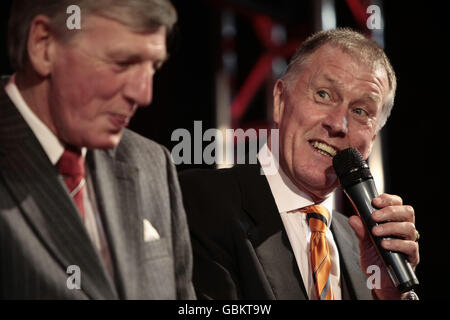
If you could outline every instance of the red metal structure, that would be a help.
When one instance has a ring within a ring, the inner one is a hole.
[[[244,18],[249,21],[263,49],[259,57],[255,57],[255,63],[242,84],[239,88],[232,88],[236,81],[232,81],[233,76],[230,74],[230,88],[228,88],[232,98],[229,107],[229,116],[228,123],[230,128],[267,128],[270,124],[264,119],[248,123],[243,119],[251,103],[264,84],[272,79],[272,64],[275,58],[282,58],[287,61],[295,52],[295,51],[304,39],[313,29],[307,22],[300,22],[296,25],[283,26],[283,22],[275,19],[268,14],[250,10],[236,5],[236,1],[218,1],[210,0],[209,3],[220,8],[222,10],[228,10],[239,16]],[[369,15],[365,10],[372,2],[365,0],[345,0],[346,4],[348,8],[360,29],[365,31],[370,38],[370,32],[367,32],[366,22]],[[277,39],[273,37],[273,29],[280,25],[285,28],[287,37],[282,43]],[[230,45],[230,39],[223,39],[222,50],[234,50],[233,45]],[[320,6],[316,5],[322,1],[315,1],[314,6],[316,10],[320,10]],[[266,101],[266,108],[271,108],[271,101]],[[267,94],[268,98],[272,95]]]

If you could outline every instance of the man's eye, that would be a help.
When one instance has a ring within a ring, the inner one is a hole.
[[[121,68],[126,68],[132,64],[128,61],[119,61],[115,63],[117,64],[116,65]]]
[[[325,100],[330,100],[331,98],[329,94],[329,93],[324,90],[321,90],[317,91],[317,95],[322,99]]]
[[[352,111],[356,114],[360,116],[369,116],[369,113],[365,110],[361,108],[356,108]]]
[[[114,61],[113,66],[114,64],[115,69],[119,71],[123,71],[127,70],[131,67],[136,64],[136,61],[132,60],[116,60],[118,61]]]

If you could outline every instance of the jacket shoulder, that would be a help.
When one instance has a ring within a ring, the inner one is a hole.
[[[186,185],[196,184],[199,187],[207,187],[208,184],[214,184],[210,187],[218,187],[220,188],[225,187],[229,187],[237,182],[232,168],[227,169],[190,169],[179,172],[179,178],[182,183]],[[212,191],[214,189],[209,189]]]
[[[165,165],[170,159],[170,155],[167,149],[163,146],[130,130],[125,129],[121,141],[114,151],[116,160],[131,163],[137,163],[141,165]]]
[[[190,170],[186,170],[179,173],[179,179],[183,195],[186,201],[187,206],[191,206],[195,204],[204,207],[220,207],[226,204],[239,202],[239,184],[232,169],[192,169]]]
[[[179,174],[179,179],[183,197],[183,201],[191,231],[199,236],[209,236],[214,239],[223,238],[227,238],[234,222],[238,220],[242,209],[242,196],[240,191],[239,184],[234,174],[234,170],[232,169],[201,169],[185,170]]]

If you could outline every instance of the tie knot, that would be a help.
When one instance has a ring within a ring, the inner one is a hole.
[[[58,170],[61,175],[71,177],[85,177],[85,171],[84,160],[80,150],[66,149],[57,164]]]
[[[313,205],[300,209],[300,211],[307,213],[307,220],[309,224],[311,231],[314,231],[325,232],[328,225],[329,220],[330,216],[328,211],[324,206],[318,205]]]

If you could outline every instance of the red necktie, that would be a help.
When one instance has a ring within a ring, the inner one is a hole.
[[[84,160],[81,154],[81,150],[71,149],[66,149],[57,164],[58,170],[63,177],[71,196],[75,203],[83,220],[85,215],[84,208],[83,199],[83,195],[85,179],[85,173]]]
[[[326,231],[329,220],[329,212],[325,207],[318,205],[313,205],[300,209],[300,211],[307,213],[307,219],[311,230],[310,249],[311,266],[313,274],[313,279],[317,296],[319,300],[334,300],[331,288],[329,275],[331,267],[331,262],[328,244],[326,238]]]

